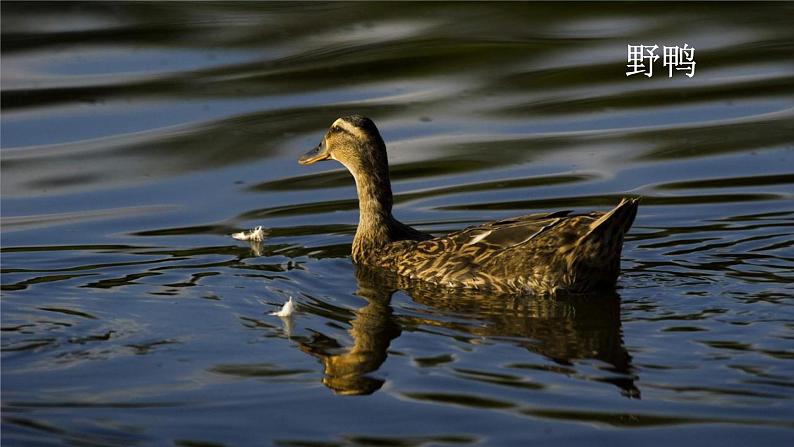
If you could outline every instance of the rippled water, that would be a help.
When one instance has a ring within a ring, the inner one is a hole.
[[[791,4],[360,4],[162,3],[22,4],[2,2],[2,445],[181,445],[523,445],[544,441],[614,445],[661,444],[784,445],[794,437],[794,152],[794,9]],[[333,162],[302,168],[295,159],[317,143],[334,118],[347,113],[369,114],[379,125],[390,149],[397,217],[423,230],[439,233],[506,216],[545,210],[605,210],[626,194],[644,197],[625,249],[617,293],[580,299],[506,298],[426,288],[351,265],[349,250],[358,215],[350,176]],[[653,77],[626,76],[626,44],[684,45],[695,46],[696,75],[667,77],[659,62]],[[262,246],[250,246],[227,235],[261,224],[270,232]],[[290,321],[269,315],[292,295],[300,311]]]

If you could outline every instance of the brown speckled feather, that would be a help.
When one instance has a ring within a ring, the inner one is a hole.
[[[612,287],[617,279],[623,234],[610,233],[610,237],[596,238],[588,235],[603,213],[569,216],[567,212],[528,215],[485,224],[428,240],[400,240],[372,250],[361,262],[370,265],[376,265],[408,277],[446,286],[482,289],[503,293],[553,293],[558,291],[581,292]],[[628,208],[631,212],[611,216],[625,218],[620,223],[607,218],[601,224],[619,231],[629,227],[636,211],[636,200],[624,200],[618,208]]]
[[[473,288],[503,293],[522,293],[541,294],[561,292],[585,292],[613,287],[619,274],[619,264],[624,235],[631,226],[637,211],[638,199],[624,199],[612,210],[606,213],[591,213],[584,215],[569,215],[569,211],[528,215],[487,223],[435,238],[399,222],[391,215],[392,199],[385,146],[373,123],[365,117],[353,116],[337,119],[320,146],[302,158],[304,164],[331,157],[345,165],[355,178],[359,198],[360,220],[352,248],[353,262],[384,268],[409,278],[451,287]]]

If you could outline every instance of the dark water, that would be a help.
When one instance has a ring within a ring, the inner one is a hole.
[[[542,442],[603,445],[788,445],[794,437],[794,9],[791,4],[283,4],[97,3],[82,5],[2,2],[2,436],[4,445],[338,446],[519,445]],[[358,216],[352,179],[335,163],[298,167],[296,157],[317,143],[335,117],[355,112],[373,117],[389,145],[398,218],[429,232],[446,232],[491,219],[544,210],[604,210],[628,194],[644,198],[624,251],[622,276],[617,293],[583,299],[503,298],[409,286],[352,265],[348,253]],[[653,77],[626,76],[626,44],[684,45],[695,46],[696,75],[668,77],[659,60]],[[260,224],[271,232],[262,246],[252,247],[227,235]],[[293,296],[300,312],[288,321],[267,314]]]

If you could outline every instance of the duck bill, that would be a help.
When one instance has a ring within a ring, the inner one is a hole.
[[[321,144],[316,147],[305,154],[299,158],[298,162],[302,165],[309,165],[319,161],[325,160],[330,158],[330,154],[328,150]]]

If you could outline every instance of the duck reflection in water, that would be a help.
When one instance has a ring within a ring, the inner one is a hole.
[[[388,283],[380,281],[374,276],[378,273],[369,268],[356,267],[357,289],[356,294],[366,300],[367,304],[356,311],[349,331],[353,340],[353,346],[340,354],[330,352],[338,352],[341,347],[335,340],[316,332],[309,342],[301,342],[301,350],[320,358],[323,364],[323,383],[338,394],[349,395],[360,395],[371,394],[381,388],[383,380],[368,376],[366,374],[376,371],[387,358],[387,351],[392,340],[401,334],[400,325],[393,313],[389,300],[396,289],[389,287]]]
[[[391,341],[401,335],[401,327],[434,326],[449,325],[451,329],[479,337],[508,337],[521,340],[519,344],[527,349],[550,359],[563,367],[572,365],[576,360],[593,359],[609,364],[605,369],[611,377],[595,379],[618,386],[624,396],[635,398],[641,397],[632,371],[631,358],[622,342],[620,314],[620,298],[614,291],[604,295],[557,298],[516,296],[497,297],[473,290],[456,290],[415,282],[379,269],[356,265],[357,295],[367,300],[367,304],[356,311],[349,330],[353,340],[353,346],[340,352],[341,345],[333,339],[317,332],[310,339],[299,342],[302,350],[321,359],[323,366],[323,383],[337,394],[348,395],[368,395],[380,389],[385,381],[368,375],[378,370],[385,361]],[[391,297],[398,290],[402,290],[416,302],[440,311],[472,316],[477,319],[478,325],[463,325],[438,319],[411,317],[396,317],[390,304]]]

